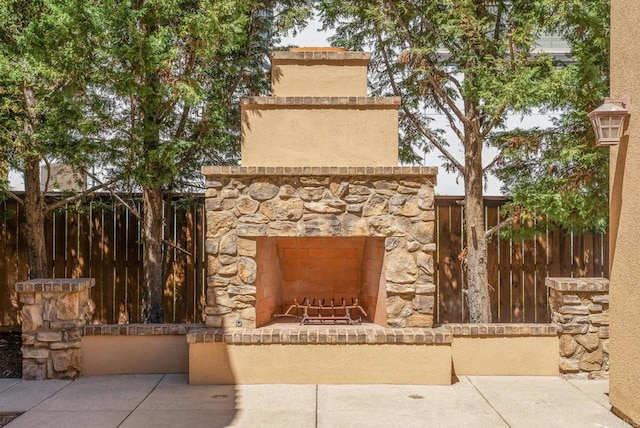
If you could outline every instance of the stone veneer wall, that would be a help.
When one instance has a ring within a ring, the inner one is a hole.
[[[16,283],[15,288],[21,302],[23,373],[23,379],[32,380],[75,378],[81,374],[80,350],[81,346],[81,329],[89,321],[93,306],[88,292],[95,283],[94,279],[79,278],[81,279],[37,279]]]
[[[546,284],[550,289],[550,305],[552,312],[552,321],[558,325],[560,352],[560,370],[563,375],[573,377],[604,378],[608,377],[609,355],[609,280],[602,278],[546,278]]]
[[[385,237],[384,271],[387,324],[392,327],[430,327],[433,323],[434,294],[435,290],[433,253],[436,248],[434,241],[435,226],[434,191],[437,169],[429,167],[204,167],[202,171],[206,178],[205,206],[207,219],[206,244],[208,263],[206,322],[207,327],[256,327],[256,285],[261,280],[256,259],[258,237]]]

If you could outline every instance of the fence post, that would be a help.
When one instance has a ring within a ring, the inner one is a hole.
[[[90,318],[93,307],[89,293],[90,288],[95,285],[95,279],[79,278],[77,279],[37,279],[16,283],[15,287],[21,306],[20,314],[22,329],[23,379],[30,380],[73,378],[81,375],[81,330]]]

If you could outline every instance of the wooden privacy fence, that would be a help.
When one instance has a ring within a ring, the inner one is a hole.
[[[141,322],[142,277],[141,224],[133,214],[106,195],[97,195],[81,205],[72,205],[52,213],[46,221],[47,248],[52,277],[90,277],[96,279],[96,286],[90,290],[95,304],[94,323]],[[575,235],[567,231],[557,230],[538,235],[530,240],[510,240],[494,238],[490,241],[488,258],[493,317],[495,322],[548,322],[550,318],[544,281],[545,276],[607,276],[608,238],[602,234]],[[200,322],[206,284],[205,221],[202,196],[171,195],[164,205],[164,239],[180,247],[167,246],[165,259],[164,322]],[[437,235],[437,300],[436,323],[468,321],[468,313],[464,299],[465,277],[458,255],[464,247],[461,197],[436,197]],[[24,231],[24,209],[11,199],[0,203],[0,325],[18,325],[16,297],[12,292],[14,283],[28,278],[26,243],[29,238]],[[504,198],[485,198],[485,207],[488,227],[497,224]],[[140,201],[131,202],[140,210]]]
[[[566,230],[546,230],[527,240],[504,239],[494,236],[488,243],[488,274],[493,322],[549,322],[548,290],[545,284],[545,277],[608,277],[608,235],[600,233],[578,235]],[[463,230],[463,210],[460,197],[437,197],[436,201],[437,237],[437,284],[438,307],[436,317],[437,323],[456,322],[468,322],[468,311],[464,295],[466,283],[464,268],[458,256],[466,245]],[[500,209],[507,202],[505,198],[485,197],[485,218],[487,230],[500,222]]]

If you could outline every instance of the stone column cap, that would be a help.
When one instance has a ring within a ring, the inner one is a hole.
[[[401,104],[401,98],[396,96],[388,97],[377,97],[333,96],[288,96],[284,97],[272,96],[265,96],[261,97],[244,97],[240,99],[241,106],[246,109],[271,108],[291,108],[300,107],[327,108],[380,109],[384,108],[389,109],[398,109]]]
[[[394,177],[403,178],[428,177],[435,186],[435,183],[438,167],[426,166],[396,166],[392,167],[388,166],[352,167],[331,167],[321,166],[293,167],[289,166],[275,167],[235,166],[203,166],[201,169],[202,174],[206,176],[250,176],[254,175],[263,176],[333,176]]]
[[[15,283],[15,292],[20,293],[45,292],[77,292],[89,289],[95,285],[95,278],[76,278],[72,279],[62,278],[51,279],[47,278],[39,278]]]
[[[608,292],[609,288],[609,279],[605,278],[587,278],[589,277],[581,278],[555,277],[557,278],[547,277],[544,284],[548,287],[558,291],[585,292]]]
[[[270,56],[272,63],[295,62],[308,62],[312,61],[335,62],[343,62],[341,63],[352,62],[354,65],[359,64],[368,64],[372,55],[368,52],[343,51],[333,48],[320,48],[314,49],[308,48],[303,50],[287,51],[273,51]]]

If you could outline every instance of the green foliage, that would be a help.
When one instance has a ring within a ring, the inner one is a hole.
[[[393,93],[402,96],[405,109],[401,114],[402,143],[401,148],[405,161],[419,160],[419,152],[437,146],[443,154],[446,167],[463,174],[464,162],[455,162],[455,156],[447,151],[448,143],[439,131],[429,127],[431,120],[425,113],[425,108],[430,108],[445,116],[463,144],[467,145],[473,135],[482,140],[497,127],[501,127],[507,114],[528,112],[533,106],[548,102],[564,77],[554,66],[550,57],[529,55],[544,28],[542,24],[550,12],[550,2],[510,1],[487,2],[466,0],[462,1],[425,0],[417,1],[374,1],[370,2],[323,0],[319,2],[326,26],[338,25],[334,43],[353,49],[367,48],[373,51],[372,84],[374,92],[381,95]]]
[[[502,156],[496,164],[495,173],[504,183],[504,191],[509,192],[513,199],[511,204],[514,209],[522,209],[530,216],[538,216],[538,227],[546,227],[548,223],[565,226],[577,232],[589,230],[603,231],[607,228],[608,212],[608,150],[594,145],[595,138],[587,114],[599,105],[608,94],[609,56],[609,0],[590,1],[573,0],[559,3],[548,28],[561,35],[571,45],[573,62],[565,68],[566,79],[556,90],[556,98],[551,107],[560,111],[551,129],[515,130],[496,135],[493,143],[501,150]]]
[[[88,152],[89,142],[84,139],[80,132],[86,124],[83,118],[83,105],[81,101],[83,90],[91,73],[90,65],[91,27],[87,16],[77,1],[46,0],[31,2],[8,0],[0,3],[0,151],[11,166],[20,170],[25,159],[31,157],[42,159],[63,159],[71,165],[86,164],[88,158],[79,155]],[[69,25],[71,20],[83,25]]]
[[[105,141],[103,167],[112,169],[112,173],[126,176],[130,185],[137,188],[149,186],[175,190],[192,189],[201,180],[200,169],[202,165],[233,164],[237,162],[240,143],[240,120],[239,97],[265,93],[268,88],[268,54],[278,39],[277,26],[298,25],[305,17],[305,1],[268,2],[228,0],[178,0],[150,1],[134,4],[113,0],[104,0],[92,13],[101,32],[96,52],[101,74],[95,83],[93,110],[100,123],[98,135]]]
[[[436,148],[441,154],[444,169],[461,175],[465,180],[493,171],[505,184],[503,191],[513,198],[512,210],[539,216],[554,223],[581,229],[602,229],[606,223],[606,152],[592,147],[592,137],[586,114],[601,101],[607,90],[608,58],[608,0],[572,0],[559,2],[554,0],[498,0],[489,2],[478,0],[419,0],[405,1],[379,0],[364,2],[356,0],[318,0],[325,26],[337,28],[333,43],[352,49],[372,50],[371,87],[375,95],[401,95],[403,104],[400,114],[400,154],[404,162],[420,162],[422,152]],[[505,130],[505,120],[509,114],[527,115],[535,110],[558,113],[553,129]],[[559,34],[571,44],[573,64],[558,63],[549,55],[534,54],[539,38],[546,34]],[[434,110],[445,117],[463,147],[464,159],[444,140],[442,130],[436,129],[428,112]],[[478,164],[482,146],[498,148],[498,158]]]

